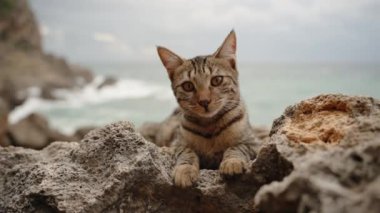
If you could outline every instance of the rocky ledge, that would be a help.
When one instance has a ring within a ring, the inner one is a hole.
[[[256,159],[249,164],[246,174],[230,179],[222,178],[216,170],[201,170],[200,177],[196,185],[187,189],[176,188],[172,182],[171,172],[174,163],[170,148],[161,148],[143,138],[129,122],[118,122],[92,131],[80,142],[55,142],[40,151],[18,147],[0,148],[0,212],[150,212],[335,212],[380,212],[380,101],[365,97],[352,97],[340,95],[323,95],[302,102],[286,109],[285,113],[274,122],[269,140],[263,140]]]

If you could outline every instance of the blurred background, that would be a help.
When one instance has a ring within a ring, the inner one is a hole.
[[[58,60],[66,59],[72,64],[78,64],[88,69],[75,67],[81,75],[75,74],[75,81],[68,86],[59,79],[52,85],[47,74],[37,74],[46,77],[49,87],[41,87],[31,84],[23,87],[25,100],[12,109],[9,117],[10,123],[16,123],[32,112],[38,112],[47,117],[52,126],[67,134],[71,134],[80,126],[96,126],[119,120],[130,120],[138,126],[145,121],[161,121],[172,112],[176,104],[165,69],[161,64],[156,52],[156,44],[167,47],[183,57],[189,58],[214,52],[231,29],[235,29],[238,38],[238,66],[242,93],[248,107],[252,124],[257,125],[270,126],[273,120],[279,116],[287,106],[322,93],[338,93],[369,96],[380,98],[380,2],[376,0],[285,0],[281,1],[265,0],[226,0],[214,1],[196,0],[192,1],[176,0],[133,1],[129,0],[29,0],[29,5],[35,18],[36,34],[40,43],[27,50],[40,48],[45,56],[49,53],[49,57],[58,57],[53,64],[65,63],[72,71],[74,66]],[[2,36],[8,41],[13,37],[17,37],[20,32],[12,31]],[[2,0],[3,12],[8,6],[12,9],[12,1]],[[18,76],[29,71],[30,66],[25,66]],[[29,38],[33,30],[28,30],[24,37]],[[14,16],[14,20],[20,18],[19,12]],[[8,56],[10,51],[2,51]]]

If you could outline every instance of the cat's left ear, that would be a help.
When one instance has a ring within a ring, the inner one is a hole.
[[[237,41],[235,32],[232,30],[225,39],[221,46],[218,49],[213,55],[214,57],[228,60],[232,68],[236,69],[236,46],[237,48],[236,41]]]

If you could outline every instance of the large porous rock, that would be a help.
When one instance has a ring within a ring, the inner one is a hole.
[[[9,129],[9,136],[13,145],[36,149],[42,149],[50,143],[56,141],[70,141],[72,138],[63,134],[58,131],[54,129],[50,128],[48,121],[41,115],[33,113],[28,116],[17,123],[10,126]]]
[[[92,131],[79,143],[54,142],[44,149],[39,151],[15,147],[0,148],[0,212],[138,212],[256,212],[253,196],[263,184],[267,184],[275,180],[280,181],[293,170],[293,164],[281,156],[275,145],[268,144],[258,153],[257,160],[250,163],[246,174],[232,179],[226,179],[220,176],[219,172],[214,170],[201,170],[199,179],[195,185],[187,189],[174,187],[171,174],[174,162],[171,149],[161,148],[146,140],[127,122],[118,122]]]
[[[255,203],[262,212],[380,212],[380,101],[367,97],[353,97],[341,95],[321,95],[287,108],[282,116],[274,122],[271,132],[270,144],[275,145],[282,156],[293,164],[295,170],[281,182],[272,183],[261,188],[255,198]]]

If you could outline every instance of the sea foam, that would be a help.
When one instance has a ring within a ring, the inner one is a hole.
[[[41,89],[34,87],[27,90],[28,97],[24,103],[16,108],[10,113],[9,122],[13,124],[24,118],[33,112],[44,111],[54,108],[79,108],[90,105],[103,103],[108,101],[124,99],[138,99],[150,97],[160,100],[168,100],[173,99],[171,89],[165,86],[136,79],[124,79],[118,80],[114,85],[105,86],[98,90],[99,85],[106,79],[102,76],[97,76],[92,82],[81,89],[74,89],[70,90],[64,89],[58,89],[51,92],[58,100],[49,100],[41,99],[39,95]]]

